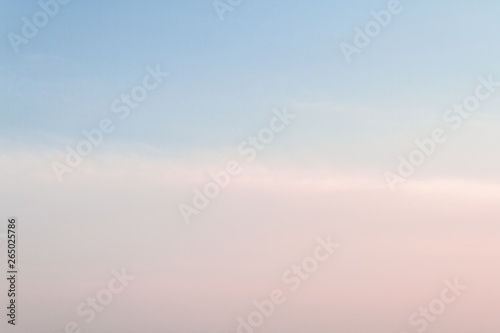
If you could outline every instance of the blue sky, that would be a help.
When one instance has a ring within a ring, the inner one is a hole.
[[[500,51],[496,39],[498,6],[493,0],[470,4],[466,1],[402,2],[404,9],[382,33],[347,66],[338,44],[352,41],[355,26],[363,26],[370,18],[369,11],[386,8],[385,1],[357,1],[355,5],[338,2],[309,3],[268,1],[257,3],[243,2],[221,22],[209,1],[149,1],[138,6],[132,2],[110,2],[98,4],[74,1],[66,5],[17,55],[11,50],[7,37],[3,39],[0,57],[3,89],[1,124],[2,130],[30,142],[41,142],[52,147],[58,146],[48,135],[74,140],[83,126],[90,126],[108,112],[110,101],[128,90],[142,78],[145,66],[158,64],[172,75],[141,109],[139,115],[114,136],[113,140],[138,141],[162,148],[219,149],[227,143],[239,141],[242,132],[250,132],[255,123],[265,119],[273,107],[301,105],[312,105],[309,109],[294,108],[313,127],[319,125],[325,129],[302,135],[312,139],[332,141],[343,140],[347,134],[361,128],[357,134],[374,136],[422,125],[468,91],[479,75],[495,72]],[[29,16],[39,9],[36,0],[4,5],[1,35],[20,30],[22,16]],[[332,113],[314,114],[317,103],[331,105]],[[335,107],[346,113],[334,112]]]

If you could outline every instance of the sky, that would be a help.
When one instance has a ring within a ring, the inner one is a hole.
[[[463,0],[264,1],[235,0],[66,2],[53,0],[15,2],[0,0],[0,149],[0,220],[16,215],[19,225],[18,332],[62,333],[72,321],[81,332],[268,332],[470,332],[497,333],[500,325],[494,309],[498,309],[499,247],[500,150],[497,144],[500,137],[499,3],[491,0],[476,3]],[[320,237],[341,244],[294,292],[284,280],[288,268],[312,257]],[[135,278],[88,322],[77,311],[80,304],[102,292],[123,268]],[[422,307],[440,303],[447,282],[457,280],[468,287],[435,318],[412,323],[410,319]],[[257,327],[238,327],[255,309],[254,301],[268,300],[273,290],[282,290],[287,298]],[[7,250],[3,225],[0,236],[3,259]],[[3,315],[2,330],[13,331]],[[345,45],[357,51],[346,55]],[[9,302],[2,291],[1,304]]]

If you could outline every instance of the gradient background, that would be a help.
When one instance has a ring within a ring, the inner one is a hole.
[[[137,278],[89,325],[81,324],[82,332],[179,332],[236,332],[236,318],[253,312],[253,301],[265,299],[274,288],[285,289],[280,277],[286,269],[312,253],[317,238],[329,235],[343,246],[311,276],[256,332],[354,332],[358,333],[417,332],[408,323],[409,315],[440,295],[444,280],[456,277],[469,288],[426,331],[440,333],[499,333],[500,261],[500,145],[500,91],[485,102],[448,140],[396,192],[391,192],[382,175],[396,168],[399,154],[406,155],[415,148],[413,140],[426,138],[440,122],[444,111],[474,91],[479,76],[500,78],[499,2],[491,0],[402,1],[403,11],[348,65],[338,45],[353,40],[355,26],[363,27],[371,19],[370,12],[387,8],[387,1],[244,1],[220,21],[210,1],[71,1],[16,55],[6,37],[9,32],[20,33],[23,15],[30,18],[40,8],[36,1],[0,1],[0,123],[0,219],[17,215],[20,226],[20,267],[18,325],[14,330],[1,320],[2,331],[61,333],[67,321],[84,322],[75,312],[76,306],[106,287],[113,269],[124,268]],[[50,163],[63,160],[66,147],[83,139],[82,130],[96,127],[100,119],[113,116],[109,103],[142,81],[146,67],[158,64],[171,75],[98,147],[63,183],[58,182]],[[243,140],[267,126],[273,109],[286,107],[298,117],[251,163],[242,163],[243,171],[190,225],[184,224],[177,205],[191,201],[193,190],[209,181],[209,172],[222,170],[229,159],[243,160],[235,150]],[[5,241],[2,245],[2,265],[5,269]],[[7,304],[6,292],[1,292],[0,304]]]

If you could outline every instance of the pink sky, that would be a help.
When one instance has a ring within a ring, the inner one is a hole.
[[[468,289],[428,328],[428,332],[469,332],[496,333],[500,270],[496,264],[500,258],[498,212],[499,184],[472,180],[435,179],[410,182],[397,193],[391,192],[380,178],[364,172],[350,174],[323,169],[296,168],[254,164],[245,168],[216,199],[188,225],[183,222],[176,205],[191,199],[191,188],[202,186],[208,179],[208,170],[218,170],[216,165],[200,165],[195,168],[165,160],[114,155],[90,162],[61,185],[45,167],[44,157],[2,155],[5,166],[12,157],[30,162],[19,168],[5,168],[1,176],[2,183],[11,190],[0,197],[3,206],[18,212],[21,225],[24,265],[20,300],[23,314],[40,319],[21,324],[28,331],[43,326],[42,332],[58,332],[68,320],[80,320],[75,311],[77,305],[106,285],[113,269],[125,268],[137,278],[91,325],[90,332],[105,332],[118,320],[126,323],[129,331],[166,329],[178,332],[236,332],[237,316],[245,316],[253,311],[253,301],[265,299],[274,288],[286,291],[287,300],[257,331],[264,332],[313,330],[317,332],[417,332],[408,322],[409,315],[440,295],[444,280],[458,278]],[[342,246],[293,293],[281,279],[285,269],[309,256],[316,245],[315,238],[330,236]]]

